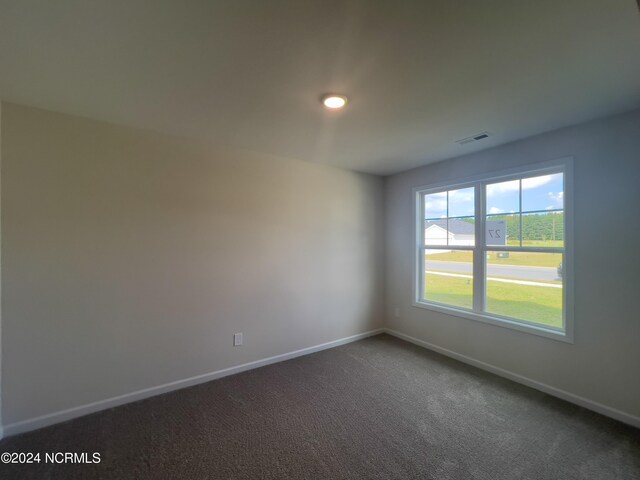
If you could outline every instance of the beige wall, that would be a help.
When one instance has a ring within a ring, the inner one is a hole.
[[[386,288],[387,326],[405,334],[480,361],[636,416],[640,416],[640,311],[638,300],[640,289],[640,192],[640,110],[630,113],[554,132],[388,177],[386,181]],[[414,229],[412,188],[430,183],[456,179],[531,163],[566,157],[574,156],[575,222],[575,341],[573,345],[412,306],[413,293]],[[400,308],[400,317],[395,319],[393,312],[396,307]]]
[[[323,343],[380,327],[383,313],[383,181],[378,178],[311,163],[243,151],[221,150],[181,139],[6,103],[2,104],[2,417],[5,425],[130,392]],[[244,347],[232,347],[232,333],[244,332]]]

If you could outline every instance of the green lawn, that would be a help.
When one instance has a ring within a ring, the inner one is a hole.
[[[523,239],[523,246],[538,247],[558,247],[562,248],[564,245],[564,240],[531,240]],[[510,240],[506,243],[510,246],[519,246],[519,240]]]
[[[562,327],[562,289],[549,287],[523,285],[493,281],[489,280],[487,284],[487,312],[502,315],[556,327]],[[464,308],[472,309],[472,279],[426,274],[426,300]]]
[[[550,253],[509,252],[509,258],[498,258],[494,251],[488,257],[487,262],[492,264],[519,265],[547,267],[552,267],[557,268],[562,261],[562,254]],[[428,259],[436,261],[446,261],[469,262],[471,254],[467,251],[450,251],[443,253],[432,253],[427,256]]]
[[[426,300],[437,302],[459,307],[472,309],[472,294],[473,288],[471,279],[456,277],[452,277],[430,274],[427,273],[425,281]]]

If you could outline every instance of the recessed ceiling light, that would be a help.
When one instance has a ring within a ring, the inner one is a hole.
[[[327,94],[322,96],[322,103],[328,108],[334,110],[343,108],[346,104],[347,100],[347,96],[336,94]]]

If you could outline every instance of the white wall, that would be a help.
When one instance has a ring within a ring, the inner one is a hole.
[[[379,178],[306,162],[243,151],[221,150],[186,140],[6,103],[2,108],[2,415],[5,425],[139,390],[380,328],[383,309],[383,181]],[[244,332],[244,347],[232,348],[232,333]]]
[[[640,238],[640,110],[630,113],[557,131],[391,176],[386,178],[386,235],[387,245],[386,268],[387,326],[405,334],[480,361],[636,416],[640,416],[640,309],[637,302],[640,289],[640,247],[634,239]],[[414,256],[414,229],[412,188],[430,183],[456,179],[526,164],[566,157],[575,157],[575,345],[568,344],[500,327],[413,307],[412,275]],[[400,307],[400,318],[393,317],[394,307]]]

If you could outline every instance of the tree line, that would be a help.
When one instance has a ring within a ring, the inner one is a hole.
[[[523,239],[532,240],[550,241],[557,240],[564,240],[564,212],[553,212],[555,213],[523,215],[522,220]],[[519,215],[491,215],[489,220],[500,221],[505,221],[508,239],[515,240],[519,238],[520,220]]]

